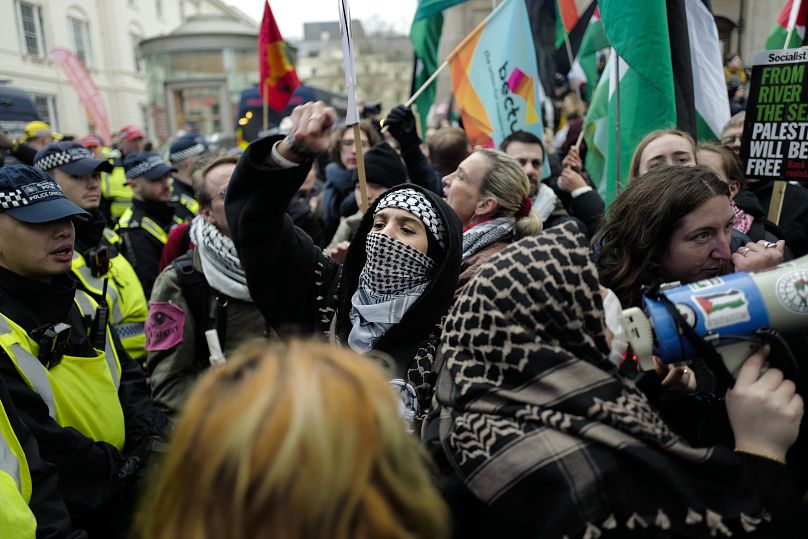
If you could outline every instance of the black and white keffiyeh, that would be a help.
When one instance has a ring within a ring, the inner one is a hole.
[[[402,209],[411,213],[420,219],[426,228],[435,238],[439,243],[441,247],[445,249],[446,238],[443,223],[431,203],[422,193],[410,188],[405,188],[389,192],[380,200],[376,208],[375,213],[385,208],[390,207]]]
[[[351,300],[352,306],[350,317],[352,328],[348,337],[348,345],[357,353],[365,353],[372,349],[385,332],[399,322],[428,286],[434,269],[434,261],[414,248],[380,233],[372,233],[367,236],[366,244],[367,260],[360,274],[358,287]]]
[[[513,218],[501,217],[476,225],[463,233],[462,260],[464,260],[485,248],[495,243],[513,235],[514,226],[514,222]]]
[[[200,256],[203,274],[210,286],[232,298],[250,302],[252,301],[247,285],[246,275],[241,265],[233,240],[221,233],[215,225],[204,220],[200,215],[193,219],[190,230],[190,236]]]

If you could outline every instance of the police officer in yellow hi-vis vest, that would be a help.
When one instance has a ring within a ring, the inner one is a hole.
[[[172,202],[175,207],[175,215],[185,222],[189,222],[199,213],[199,204],[194,195],[193,181],[191,176],[195,163],[208,152],[208,147],[204,140],[199,135],[187,134],[177,138],[169,147],[169,161],[176,170],[173,175],[173,189]]]
[[[57,475],[54,467],[41,459],[36,441],[19,416],[4,383],[0,377],[0,537],[22,539],[49,538],[65,538],[76,539],[88,537],[84,531],[74,531],[66,505],[59,495],[57,488]]]
[[[94,299],[99,302],[106,286],[106,300],[110,309],[110,320],[129,356],[142,363],[146,360],[144,326],[148,311],[148,305],[139,280],[131,265],[122,253],[123,243],[117,234],[105,226],[105,219],[99,210],[100,198],[99,173],[111,171],[112,166],[109,162],[95,157],[90,150],[73,141],[49,144],[37,153],[34,162],[34,167],[50,174],[56,181],[67,198],[92,216],[86,221],[77,220],[74,224],[76,234],[72,266],[79,288],[90,294]]]
[[[158,450],[168,429],[167,419],[149,399],[143,370],[127,354],[107,322],[108,308],[77,288],[71,274],[75,237],[73,219],[89,218],[89,214],[65,198],[56,182],[42,171],[23,165],[0,167],[0,377],[4,380],[22,419],[35,438],[43,459],[55,465],[58,475],[58,492],[66,503],[75,527],[86,529],[92,537],[124,537],[131,521],[137,485],[154,450]]]
[[[173,226],[182,222],[174,213],[174,208],[170,203],[172,192],[172,181],[170,175],[175,169],[165,163],[157,152],[141,152],[126,156],[124,163],[127,179],[132,188],[133,194],[132,205],[121,217],[116,230],[122,237],[126,246],[124,253],[134,268],[143,287],[145,295],[149,299],[153,284],[159,272],[160,258],[170,230]]]
[[[111,225],[117,222],[123,214],[130,206],[132,198],[132,190],[127,182],[123,162],[127,155],[144,151],[145,145],[145,136],[141,129],[133,125],[126,125],[118,134],[119,149],[114,151],[107,151],[106,158],[112,158],[114,167],[110,173],[103,173],[101,177],[101,187],[102,199],[101,210]]]

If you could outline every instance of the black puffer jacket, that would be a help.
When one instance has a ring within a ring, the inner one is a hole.
[[[366,261],[365,240],[371,228],[375,204],[365,214],[348,252],[345,264],[341,267],[314,245],[309,236],[295,226],[284,210],[304,180],[310,163],[291,168],[280,168],[269,159],[272,147],[279,137],[271,137],[254,142],[243,154],[228,187],[226,206],[228,221],[247,279],[252,297],[270,325],[282,336],[322,334],[346,344],[351,327],[349,316],[352,296],[358,285],[359,274]],[[445,256],[436,263],[435,274],[428,287],[399,323],[384,334],[371,353],[392,358],[394,375],[408,381],[416,390],[422,407],[430,403],[434,378],[431,367],[438,338],[439,323],[451,305],[460,270],[462,226],[454,211],[434,193],[412,184],[403,184],[392,189],[410,188],[424,193],[442,220],[446,236]]]
[[[789,184],[786,188],[779,225],[788,248],[790,248],[795,258],[808,254],[808,190],[801,186]],[[749,189],[755,194],[764,210],[768,211],[772,196],[774,180],[749,183]]]

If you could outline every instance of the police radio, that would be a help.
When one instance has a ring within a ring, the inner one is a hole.
[[[657,356],[666,364],[685,362],[697,358],[703,358],[718,377],[719,373],[709,359],[718,357],[718,369],[726,375],[735,376],[746,358],[766,342],[779,347],[778,361],[783,361],[783,357],[790,358],[784,365],[773,365],[788,373],[794,370],[793,359],[780,334],[796,334],[808,332],[808,255],[783,264],[772,270],[753,273],[741,272],[708,279],[685,285],[677,283],[663,285],[656,290],[646,290],[642,309],[635,307],[623,310],[624,324],[628,340],[641,370],[654,370],[652,356]]]

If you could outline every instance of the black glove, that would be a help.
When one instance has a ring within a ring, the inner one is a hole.
[[[417,132],[416,121],[411,109],[400,105],[391,110],[384,122],[384,126],[387,127],[390,133],[400,144],[402,151],[417,147],[421,144],[421,140]]]

